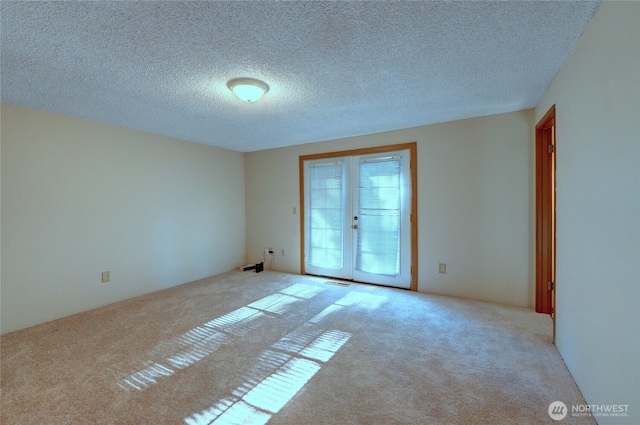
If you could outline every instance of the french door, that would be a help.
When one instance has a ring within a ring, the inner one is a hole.
[[[340,156],[303,161],[304,199],[304,269],[307,273],[403,288],[411,288],[411,272],[411,222],[412,180],[410,170],[411,151],[406,149],[367,154]]]

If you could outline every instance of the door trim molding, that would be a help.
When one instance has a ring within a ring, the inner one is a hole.
[[[305,223],[304,182],[304,161],[346,156],[352,156],[402,150],[409,150],[410,154],[411,200],[411,232],[411,274],[410,291],[417,291],[418,287],[418,250],[417,195],[417,142],[410,142],[401,144],[380,146],[332,152],[304,155],[299,157],[300,223],[300,260],[301,274],[306,274],[305,267],[305,231],[304,227]]]
[[[555,104],[551,107],[535,127],[536,179],[536,274],[535,286],[536,290],[535,308],[536,312],[551,314],[555,324],[555,289],[548,288],[548,281],[555,287],[555,275],[554,271],[555,259],[555,155],[556,148],[555,125]],[[549,150],[547,144],[553,144],[553,148]]]

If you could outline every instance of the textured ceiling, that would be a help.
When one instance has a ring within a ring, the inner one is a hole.
[[[535,107],[598,6],[599,1],[417,2],[110,2],[18,2],[1,1],[1,101],[244,152],[385,131]],[[228,80],[238,77],[254,77],[269,83],[270,91],[256,104],[243,104],[225,87]]]

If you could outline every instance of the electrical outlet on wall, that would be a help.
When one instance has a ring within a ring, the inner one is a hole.
[[[103,271],[101,275],[102,283],[110,282],[110,271]]]
[[[446,263],[439,263],[439,273],[444,274],[446,274]]]

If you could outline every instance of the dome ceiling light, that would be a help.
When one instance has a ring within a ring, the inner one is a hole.
[[[239,78],[228,81],[227,85],[232,92],[241,100],[248,103],[252,103],[258,100],[269,90],[269,86],[265,83],[259,80],[248,78]]]

